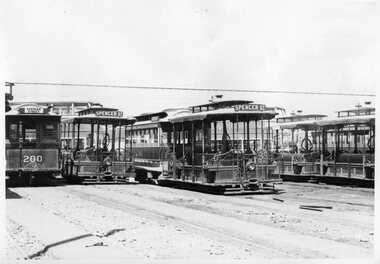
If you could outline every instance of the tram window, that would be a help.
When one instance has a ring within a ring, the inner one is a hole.
[[[9,129],[9,133],[7,133],[7,140],[8,138],[10,142],[17,142],[18,138],[17,133],[17,124],[10,124]]]
[[[37,141],[37,130],[34,128],[26,128],[25,131],[25,142],[29,143],[33,143]]]
[[[188,139],[188,135],[189,135],[188,131],[184,131],[185,133],[184,138],[185,136],[185,142],[183,143],[188,144],[189,140]]]
[[[137,131],[134,131],[132,134],[132,140],[133,144],[136,144],[137,140]]]
[[[144,136],[144,140],[143,138],[142,143],[146,143],[144,144],[150,143],[150,134],[148,129],[147,132]]]
[[[196,132],[196,140],[197,142],[202,141],[202,129],[197,129]]]
[[[79,141],[79,149],[84,149],[84,139],[80,138]],[[75,148],[76,148],[78,141],[79,140],[75,139],[74,144]]]
[[[157,131],[158,133],[157,129],[154,129],[153,132],[153,143],[158,143],[158,134]]]
[[[42,133],[41,141],[46,143],[47,142],[55,142],[57,138],[57,125],[55,124],[42,124],[41,127],[41,135]]]

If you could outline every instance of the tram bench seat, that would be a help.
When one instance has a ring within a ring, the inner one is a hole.
[[[362,154],[345,153],[341,153],[337,155],[336,163],[353,163],[362,164],[363,162],[364,155]]]
[[[292,155],[294,154],[289,153],[285,153],[280,156],[280,160],[282,160],[284,162],[288,161],[289,163],[292,159]]]

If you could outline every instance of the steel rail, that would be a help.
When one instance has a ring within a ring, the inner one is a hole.
[[[117,201],[108,199],[94,194],[85,193],[75,190],[71,188],[68,188],[64,191],[69,190],[69,194],[74,194],[84,199],[94,202],[98,203],[105,206],[114,205],[128,209],[127,212],[130,212],[130,210],[138,211],[140,214],[140,216],[147,217],[147,215],[162,219],[166,221],[177,223],[191,228],[196,229],[204,234],[206,232],[214,236],[227,238],[227,242],[229,239],[243,244],[258,248],[262,250],[268,251],[285,256],[292,258],[297,258],[301,257],[301,256],[266,246],[262,246],[254,242],[233,236],[219,232],[203,226],[176,219],[166,215],[154,212],[147,211],[137,206],[128,205],[121,201]]]

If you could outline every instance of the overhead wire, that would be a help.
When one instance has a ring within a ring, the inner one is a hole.
[[[375,94],[353,93],[326,92],[297,91],[291,91],[269,90],[240,89],[231,89],[211,88],[177,87],[155,86],[145,86],[123,85],[118,85],[96,84],[87,84],[65,83],[37,82],[7,82],[19,85],[29,85],[52,86],[62,86],[85,87],[107,88],[130,89],[137,89],[160,90],[166,90],[189,91],[193,91],[216,92],[228,92],[251,93],[261,93],[284,94],[293,94],[316,95],[323,95],[346,96],[354,96],[375,97]]]

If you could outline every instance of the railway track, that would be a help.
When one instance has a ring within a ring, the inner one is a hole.
[[[313,234],[303,234],[298,230],[291,232],[284,230],[278,226],[274,228],[260,222],[261,217],[251,219],[233,215],[223,214],[211,211],[207,208],[194,206],[193,201],[202,200],[201,205],[215,209],[221,204],[227,204],[231,211],[248,206],[263,206],[268,210],[272,208],[282,208],[278,202],[258,201],[251,202],[243,197],[227,197],[202,194],[186,191],[182,191],[145,185],[139,185],[132,188],[125,186],[116,186],[98,185],[90,186],[67,185],[54,188],[61,193],[58,197],[71,197],[80,204],[86,207],[87,202],[91,203],[93,208],[107,208],[132,215],[148,220],[147,223],[156,223],[181,229],[190,234],[195,234],[213,241],[219,241],[224,245],[230,245],[245,250],[250,250],[255,257],[272,258],[306,258],[344,257],[357,255],[364,256],[370,255],[371,249],[352,244],[339,243],[339,236],[335,242],[330,239],[320,238]],[[36,205],[41,206],[52,214],[58,215],[71,223],[78,225],[103,245],[112,245],[121,250],[128,246],[128,242],[121,245],[120,239],[122,232],[114,238],[112,234],[119,230],[108,230],[109,225],[102,229],[93,228],[84,222],[82,218],[77,218],[75,210],[68,213],[62,207],[57,210],[52,203],[45,203],[47,198],[53,193],[42,195],[38,192],[33,192],[38,188],[21,188],[19,194],[27,198]],[[323,215],[318,212],[303,212],[307,215],[314,215],[323,219]],[[336,219],[330,215],[329,219],[340,223],[340,218]],[[135,252],[137,258],[146,256]],[[112,215],[107,213],[106,218],[112,220]],[[299,214],[303,214],[302,210],[294,209]],[[337,213],[344,220],[344,214]],[[290,206],[285,204],[285,211]],[[136,238],[139,238],[138,233],[134,233]],[[128,215],[124,224],[128,223]],[[126,230],[123,235],[130,234]],[[82,213],[87,211],[83,208]]]
[[[68,194],[74,195],[87,201],[94,202],[102,206],[112,208],[130,213],[133,211],[133,214],[155,221],[159,220],[160,223],[178,227],[190,233],[195,233],[225,243],[230,244],[234,244],[240,248],[249,247],[252,249],[259,251],[259,253],[255,252],[260,257],[268,257],[268,256],[280,258],[296,258],[301,256],[299,255],[284,251],[278,250],[267,245],[260,245],[249,240],[233,236],[204,226],[191,223],[169,216],[155,212],[150,212],[136,206],[128,205],[120,201],[111,200],[107,198],[96,195],[83,192],[71,188],[67,186],[63,191]],[[87,232],[97,237],[101,244],[107,245],[112,243],[117,246],[118,242],[111,237],[104,233],[99,233],[98,231],[78,222],[75,218],[69,216],[44,204],[42,207],[51,213],[59,216],[70,222],[80,226]],[[40,206],[45,201],[32,196],[24,192],[20,192],[23,196],[36,205]],[[112,234],[112,230],[108,233]]]
[[[159,188],[151,188],[151,186],[138,185],[138,190],[133,189],[121,188],[113,185],[112,188],[105,186],[96,186],[90,186],[97,189],[130,195],[139,196],[162,202],[190,208],[197,208],[195,203],[180,203],[181,200],[185,200],[187,199],[194,200],[194,192],[182,191],[178,198],[178,191],[174,189],[168,188],[163,189]],[[241,207],[247,209],[253,205],[249,200],[253,199],[256,207],[260,207],[275,210],[290,212],[297,214],[304,214],[305,212],[299,210],[298,206],[295,204],[280,204],[270,199],[260,199],[264,196],[245,196],[235,197],[217,196],[215,197],[208,194],[197,194],[196,199],[207,203],[210,199],[222,203],[230,204],[234,207]],[[350,217],[346,214],[338,211],[329,213],[331,216],[333,222],[342,221],[350,222],[346,224],[367,223],[372,223],[374,219],[364,216],[360,216]],[[308,201],[305,201],[302,196],[302,203],[321,204],[325,204],[331,201],[321,198],[312,199]],[[298,196],[291,196],[293,194],[289,194],[290,198],[298,199],[297,203],[301,204]],[[310,213],[317,218],[326,217],[321,215]],[[211,209],[215,209],[216,204],[211,205],[207,207]],[[359,204],[362,206],[366,206],[370,208],[374,207],[370,205]],[[202,206],[202,209],[205,210],[207,206]],[[165,197],[162,196],[162,192],[165,192]],[[339,201],[332,201],[336,203],[342,203]],[[269,198],[272,196],[268,194]]]
[[[296,258],[301,256],[299,255],[269,247],[271,245],[262,245],[252,242],[251,240],[233,236],[215,229],[195,223],[193,223],[176,218],[163,213],[148,211],[136,205],[128,204],[122,201],[118,201],[93,194],[85,193],[73,189],[67,188],[68,193],[73,194],[84,199],[97,203],[101,205],[129,212],[133,211],[134,214],[153,220],[158,220],[164,224],[180,226],[189,232],[201,234],[206,234],[212,238],[224,241],[225,242],[236,244],[240,247],[244,247],[249,246],[264,252],[264,255],[283,258]]]
[[[219,239],[224,237],[224,240],[237,242],[241,245],[249,245],[261,250],[266,250],[265,256],[277,254],[280,257],[321,257],[334,256],[336,257],[354,254],[370,254],[370,250],[329,240],[287,231],[229,217],[177,206],[151,200],[146,201],[138,196],[129,197],[127,201],[123,200],[124,195],[117,197],[116,192],[111,199],[109,194],[100,189],[96,191],[96,187],[92,190],[86,189],[85,191],[81,190],[70,189],[70,193],[73,193],[79,196],[93,201],[105,206],[112,207],[116,209],[129,211],[133,210],[133,214],[137,213],[148,218],[169,220],[170,224],[180,224],[188,228],[190,232],[202,232],[211,235],[217,235]],[[148,201],[149,207],[143,204]]]

